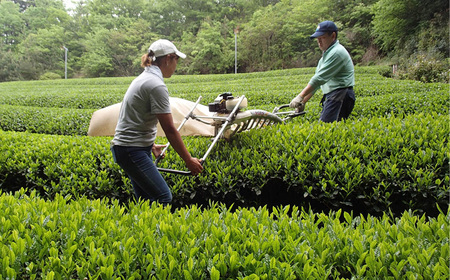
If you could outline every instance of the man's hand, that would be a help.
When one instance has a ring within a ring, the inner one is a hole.
[[[299,112],[303,111],[305,106],[303,102],[303,96],[299,95],[293,99],[292,100],[289,105],[290,108],[295,108],[297,112]]]
[[[299,103],[301,104],[297,107],[296,107],[295,111],[296,113],[300,113],[304,111],[305,107],[305,104],[303,103]]]

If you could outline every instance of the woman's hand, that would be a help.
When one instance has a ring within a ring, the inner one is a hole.
[[[203,168],[202,163],[202,161],[197,158],[191,157],[190,159],[186,161],[186,164],[187,168],[191,171],[192,175],[196,176],[197,175],[202,172]]]
[[[187,167],[191,172],[194,176],[199,174],[203,169],[203,167],[200,160],[196,158],[192,157],[186,148],[182,139],[178,131],[175,127],[173,121],[172,116],[169,112],[168,114],[157,114],[158,120],[166,136],[174,150],[176,151],[185,162]]]
[[[168,145],[160,145],[154,144],[152,147],[152,152],[156,159],[157,158],[161,155],[161,159],[163,159],[165,156],[165,154],[162,154],[162,150]]]

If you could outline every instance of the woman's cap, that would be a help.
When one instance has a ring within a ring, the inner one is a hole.
[[[174,53],[178,56],[182,58],[186,58],[186,55],[178,50],[174,44],[168,40],[164,39],[160,39],[151,44],[151,45],[148,50],[148,52],[153,51],[155,57],[159,57]]]
[[[338,30],[338,29],[334,22],[330,21],[322,21],[318,26],[314,34],[311,35],[310,38],[316,38],[321,36],[327,33],[332,32],[337,32]]]

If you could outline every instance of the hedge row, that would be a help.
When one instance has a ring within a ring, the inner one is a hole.
[[[431,215],[437,215],[437,204],[447,210],[449,198],[449,136],[448,116],[433,113],[409,115],[403,118],[381,117],[332,124],[301,122],[300,118],[288,124],[273,126],[240,134],[231,142],[221,141],[214,147],[205,164],[205,172],[196,177],[165,174],[166,179],[173,189],[175,206],[196,203],[206,205],[209,199],[235,205],[247,206],[289,204],[310,207],[316,210],[341,209],[364,213],[379,214],[389,208],[396,214],[408,209]],[[0,160],[0,180],[3,191],[15,191],[23,187],[37,192],[52,199],[57,194],[100,198],[105,196],[126,202],[132,199],[132,191],[128,180],[119,167],[113,162],[109,147],[110,137],[95,138],[83,136],[57,136],[10,132],[0,132],[2,138]],[[211,141],[206,138],[187,137],[185,141],[192,155],[202,157]],[[184,165],[176,153],[169,151],[165,160],[161,162],[161,167],[183,169]],[[165,143],[165,138],[159,138],[158,143]]]
[[[332,212],[327,215],[301,211],[297,207],[274,208],[270,213],[267,208],[242,208],[232,209],[214,203],[207,211],[194,206],[175,210],[145,203],[129,205],[125,208],[118,205],[116,201],[111,204],[107,199],[91,201],[85,198],[72,202],[58,194],[53,201],[47,201],[34,195],[26,196],[22,191],[13,196],[0,192],[0,252],[2,256],[0,267],[0,279],[208,279],[362,279],[447,279],[449,274],[449,214],[440,213],[437,217],[428,219],[405,212],[399,218],[362,216],[342,211]]]
[[[314,72],[314,67],[306,69],[294,69],[256,73],[217,75],[204,75],[174,76],[166,81],[169,90],[173,96],[195,101],[201,95],[205,104],[213,101],[219,93],[232,92],[237,96],[246,95],[249,99],[250,106],[275,105],[287,104],[305,86]],[[0,104],[9,105],[44,107],[53,107],[79,109],[99,109],[121,101],[125,92],[133,77],[120,78],[78,79],[68,80],[46,81],[12,82],[0,83]],[[374,69],[367,67],[356,67],[356,83],[355,90],[358,97],[383,96],[399,93],[412,96],[424,94],[428,92],[440,92],[442,96],[448,95],[449,84],[426,84],[415,81],[389,79],[374,73]]]
[[[59,108],[39,107],[8,105],[0,105],[0,129],[7,131],[11,131],[47,134],[64,135],[87,135],[91,117],[94,110],[92,109],[81,109]]]
[[[0,129],[7,131],[24,131],[36,133],[63,135],[87,135],[90,119],[95,109],[50,108],[46,107],[6,105],[0,105]],[[450,104],[450,94],[444,94],[439,90],[414,94],[402,92],[378,96],[364,97],[358,97],[357,103],[352,115],[355,118],[383,116],[399,116],[418,113],[422,113],[429,114],[433,112],[444,114],[448,114],[448,104]],[[307,108],[308,114],[302,117],[302,121],[307,120],[316,122],[319,117],[321,108],[318,102],[320,98],[316,98],[307,104]],[[278,105],[261,105],[263,106],[252,105],[249,109],[254,108],[266,110],[270,112]]]

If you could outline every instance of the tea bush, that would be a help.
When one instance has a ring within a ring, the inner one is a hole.
[[[300,118],[289,124],[273,126],[240,134],[232,142],[220,141],[210,155],[205,164],[205,172],[196,177],[165,174],[166,179],[174,191],[174,204],[178,206],[195,203],[206,205],[209,199],[226,203],[247,206],[266,204],[273,205],[290,203],[301,206],[312,207],[316,210],[343,209],[380,214],[390,207],[396,214],[410,208],[431,215],[436,214],[436,202],[444,209],[448,205],[449,167],[448,117],[434,113],[408,116],[404,118],[388,118],[382,117],[350,121],[345,123],[326,124],[317,122],[303,123]],[[3,190],[11,191],[24,187],[51,198],[58,193],[97,198],[106,196],[126,202],[132,199],[130,185],[125,175],[113,161],[109,148],[110,137],[57,136],[10,132],[0,132],[3,140],[0,145],[4,152],[0,156],[0,176]],[[184,139],[192,155],[201,157],[211,142],[208,138],[189,137]],[[161,167],[183,170],[184,164],[176,153],[169,150],[165,160],[160,163]],[[165,138],[159,138],[158,143],[164,143]]]
[[[0,251],[2,256],[0,268],[0,279],[230,279],[350,279],[445,279],[449,274],[449,214],[440,213],[435,219],[404,212],[398,219],[385,215],[380,218],[358,215],[343,211],[317,214],[294,207],[273,208],[270,212],[266,207],[254,208],[228,208],[223,205],[213,204],[207,210],[192,206],[174,210],[148,203],[130,204],[126,207],[107,199],[90,200],[83,198],[73,201],[58,195],[51,201],[40,198],[33,193],[29,197],[22,190],[13,196],[0,192]]]
[[[64,135],[87,135],[88,130],[91,117],[94,110],[90,109],[55,108],[28,106],[6,105],[0,105],[0,129],[7,131],[25,131],[33,133]]]
[[[398,76],[403,79],[412,79],[427,83],[440,82],[445,83],[449,83],[450,73],[449,67],[450,65],[449,60],[435,55],[429,54],[419,53],[412,56],[404,62],[405,66],[400,69]]]
[[[86,135],[92,113],[97,109],[92,108],[98,106],[104,107],[121,101],[122,94],[112,95],[102,92],[91,95],[91,91],[96,90],[96,79],[92,79],[93,85],[88,87],[83,83],[79,86],[83,87],[69,95],[56,92],[50,94],[46,92],[22,94],[27,95],[28,100],[12,94],[1,92],[0,99],[8,97],[11,104],[22,103],[22,105],[0,105],[0,128],[4,130],[23,131],[38,133],[64,135]],[[424,84],[419,82],[405,81],[397,81],[363,73],[359,75],[357,91],[357,100],[352,117],[400,116],[409,114],[437,112],[443,114],[447,114],[450,101],[449,86],[444,84]],[[236,97],[238,92],[247,96],[249,100],[249,109],[262,109],[270,112],[279,105],[289,103],[298,85],[308,81],[303,78],[297,78],[298,82],[292,82],[293,72],[280,71],[285,74],[283,82],[277,86],[271,85],[263,90],[262,88],[269,86],[264,76],[243,75],[238,78],[229,78],[230,75],[217,75],[222,77],[222,82],[216,77],[207,79],[200,76],[190,79],[194,81],[190,84],[187,79],[179,79],[169,85],[171,91],[174,96],[190,99],[196,99],[199,94],[203,96],[202,103],[206,104],[213,101],[218,94],[233,89]],[[320,91],[307,105],[308,114],[301,118],[304,120],[317,121],[321,110],[319,103],[321,95]],[[250,82],[242,77],[251,76],[251,83],[255,84],[260,88],[253,90],[246,84]],[[272,73],[272,79],[279,79],[276,73]],[[210,79],[215,83],[208,85]],[[278,92],[276,87],[283,87]],[[59,89],[62,85],[54,86]],[[214,89],[208,90],[208,86]]]
[[[308,114],[282,125],[237,135],[233,142],[219,142],[206,162],[204,173],[196,178],[165,174],[169,184],[173,186],[175,207],[194,203],[207,204],[209,199],[230,204],[255,206],[265,204],[274,205],[291,203],[316,209],[351,209],[370,212],[378,215],[389,208],[397,214],[406,209],[437,215],[436,203],[445,209],[448,204],[448,124],[449,84],[427,84],[415,81],[393,80],[382,77],[377,67],[357,67],[357,103],[350,120],[345,123],[327,125],[318,123],[320,90],[307,106]],[[94,110],[120,101],[133,77],[50,81],[14,82],[0,83],[0,128],[17,133],[2,132],[0,179],[3,190],[12,191],[25,187],[51,199],[58,193],[95,198],[106,196],[128,202],[133,196],[127,177],[112,161],[109,149],[110,138],[85,138],[91,114]],[[166,82],[173,96],[194,100],[201,94],[205,104],[212,101],[220,92],[231,91],[237,96],[245,94],[251,103],[249,109],[262,109],[270,111],[276,106],[287,103],[309,79],[315,69],[307,68],[244,74],[175,76]],[[185,137],[192,154],[201,157],[210,143],[210,139]],[[167,159],[161,163],[163,167],[183,168],[182,162],[173,152],[169,152]],[[71,136],[51,136],[50,134],[67,135]],[[159,142],[165,143],[165,139],[159,138]]]
[[[249,100],[250,106],[258,108],[265,105],[277,106],[283,104],[288,104],[293,97],[305,86],[314,72],[314,68],[281,70],[258,73],[226,74],[222,75],[202,75],[174,76],[166,81],[167,85],[172,96],[183,98],[193,101],[197,100],[198,96],[203,96],[202,103],[206,104],[213,101],[222,92],[232,92],[235,96],[246,95]],[[53,107],[79,109],[99,109],[122,101],[123,97],[133,77],[117,78],[75,79],[64,80],[15,82],[0,83],[0,104],[43,107]],[[411,96],[426,92],[437,91],[447,95],[449,88],[448,84],[425,84],[417,81],[403,80],[394,80],[383,77],[377,73],[377,68],[365,67],[355,67],[356,83],[355,90],[358,97],[363,97],[379,95],[389,95],[393,93],[401,93]],[[318,96],[311,101],[319,102],[321,94],[319,89]]]
[[[197,177],[164,174],[174,193],[174,204],[168,208],[133,201],[133,192],[128,178],[113,161],[109,147],[111,137],[84,137],[92,111],[121,101],[133,77],[0,83],[0,129],[0,186],[0,279],[320,279],[447,279],[449,274],[449,145],[448,84],[393,80],[382,77],[378,67],[357,67],[357,102],[353,115],[347,122],[328,124],[318,123],[320,90],[307,106],[308,113],[287,123],[239,134],[229,142],[221,140],[205,162],[205,171]],[[176,76],[166,81],[172,95],[194,101],[202,94],[205,105],[221,93],[229,90],[236,96],[247,95],[251,109],[271,110],[276,106],[288,103],[308,81],[315,69],[308,68],[233,75]],[[204,137],[184,137],[188,150],[200,158],[212,142]],[[184,169],[183,161],[170,149],[161,167]],[[166,138],[158,138],[156,143],[166,143]]]

